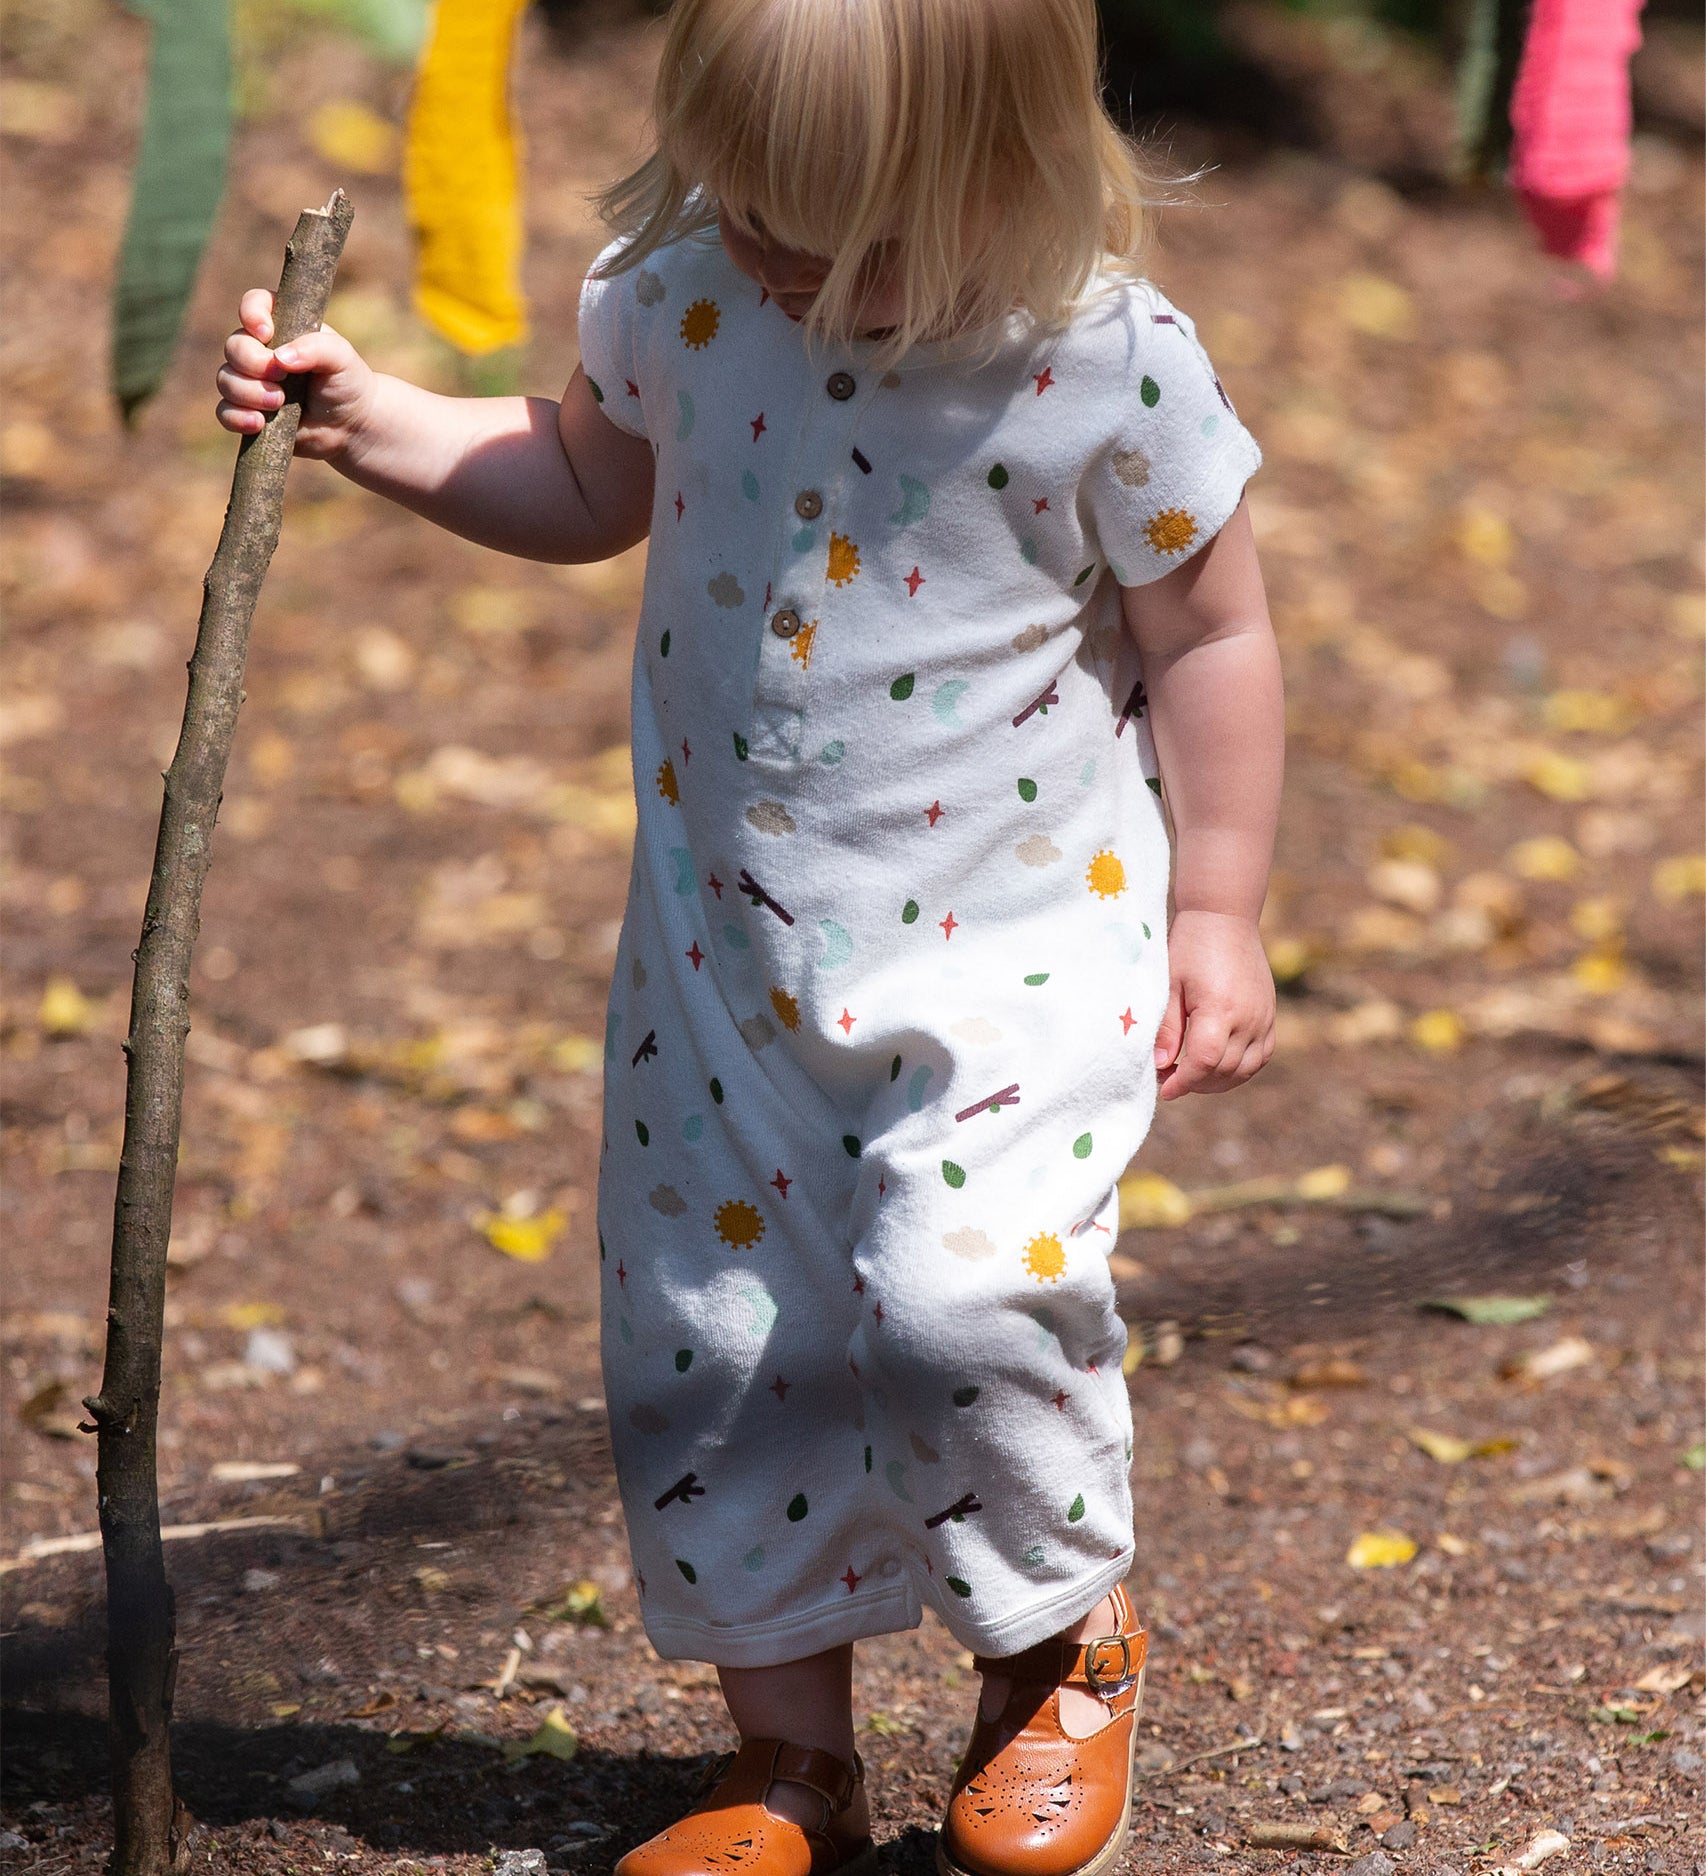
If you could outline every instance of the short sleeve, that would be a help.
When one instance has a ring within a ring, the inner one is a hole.
[[[638,284],[653,277],[642,268],[605,276],[601,272],[623,249],[619,240],[603,250],[583,283],[579,309],[579,339],[583,372],[603,414],[622,431],[639,438],[647,438],[636,336]]]
[[[1260,450],[1235,413],[1189,320],[1145,282],[1124,293],[1124,316],[1100,322],[1103,344],[1119,348],[1101,361],[1109,394],[1097,452],[1087,465],[1082,489],[1105,559],[1121,586],[1143,586],[1182,564],[1214,536],[1237,509],[1246,482],[1262,462]]]

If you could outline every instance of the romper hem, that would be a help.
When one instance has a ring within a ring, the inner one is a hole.
[[[944,1622],[957,1641],[974,1653],[994,1657],[1015,1655],[1077,1621],[1129,1574],[1135,1560],[1135,1545],[1093,1573],[1043,1600],[988,1624],[967,1624],[963,1619]]]
[[[773,1667],[855,1641],[916,1628],[922,1622],[922,1607],[910,1584],[902,1583],[870,1594],[749,1625],[698,1623],[673,1615],[643,1615],[647,1637],[662,1658],[698,1660],[722,1667],[745,1669]]]

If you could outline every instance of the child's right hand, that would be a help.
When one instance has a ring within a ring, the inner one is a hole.
[[[257,435],[269,415],[283,404],[282,379],[291,374],[306,373],[311,381],[296,439],[295,454],[333,462],[348,453],[372,407],[376,375],[352,345],[334,330],[325,325],[275,352],[268,349],[273,335],[273,292],[257,287],[242,295],[239,310],[241,325],[225,342],[225,363],[216,375],[220,398],[216,413],[219,423],[237,435]]]

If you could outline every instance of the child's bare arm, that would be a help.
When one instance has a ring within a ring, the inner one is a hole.
[[[1249,1078],[1268,1059],[1273,1047],[1274,991],[1256,923],[1265,896],[1277,822],[1283,768],[1284,718],[1279,656],[1269,617],[1247,509],[1242,504],[1211,543],[1185,565],[1151,584],[1122,592],[1126,622],[1141,653],[1152,730],[1175,836],[1173,921],[1169,934],[1171,992],[1156,1046],[1162,1097],[1225,1090]]]
[[[545,561],[578,562],[607,558],[642,539],[650,526],[654,462],[650,447],[605,420],[578,368],[560,405],[542,398],[446,398],[372,371],[345,338],[326,327],[271,353],[271,295],[258,289],[243,295],[240,327],[226,343],[226,362],[218,376],[220,422],[240,435],[255,432],[283,399],[279,381],[290,371],[307,372],[313,380],[298,437],[297,452],[328,461],[352,480],[473,541],[512,554]]]

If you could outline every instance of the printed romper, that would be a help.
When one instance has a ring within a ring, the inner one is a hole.
[[[655,448],[658,478],[632,694],[639,834],[608,1022],[600,1209],[604,1363],[614,1445],[647,1632],[661,1655],[759,1667],[918,1622],[927,1602],[968,1649],[1011,1653],[1074,1621],[1129,1569],[1131,1422],[1110,1273],[1119,1177],[1144,1136],[1156,1101],[1152,1046],[1166,998],[1167,842],[1143,687],[1118,595],[1181,564],[1226,521],[1259,460],[1184,317],[1146,283],[1109,279],[1063,332],[1012,319],[992,357],[947,342],[879,370],[873,344],[813,348],[708,235],[680,239],[635,270],[586,283],[580,311],[584,366],[605,416]]]

